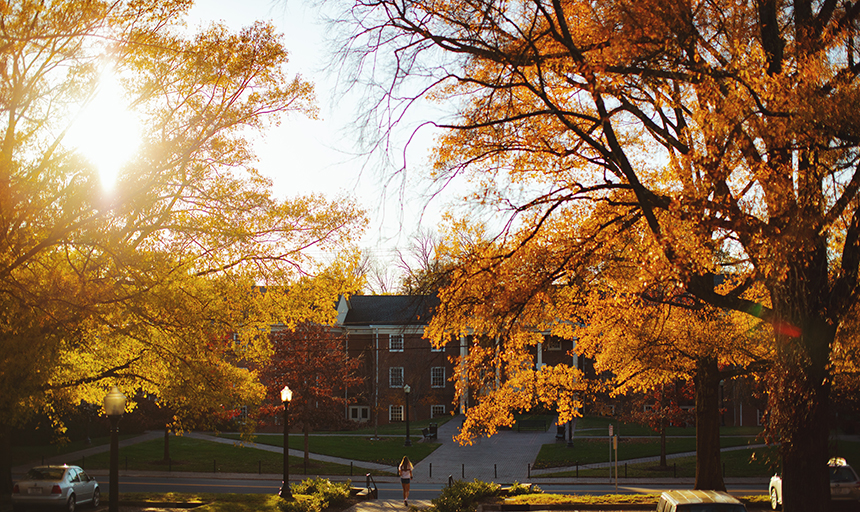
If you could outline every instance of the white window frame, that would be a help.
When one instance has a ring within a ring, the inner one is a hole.
[[[403,334],[389,334],[389,352],[404,352],[405,340]],[[398,339],[400,341],[394,341]]]
[[[431,381],[431,388],[444,388],[446,383],[446,369],[443,365],[443,367],[431,367],[430,371]],[[438,373],[438,371],[441,371],[441,379]]]
[[[389,422],[404,422],[404,405],[389,405]]]
[[[370,416],[369,411],[370,413],[369,406],[360,406],[355,405],[349,406],[348,413],[348,419],[352,421],[360,423],[369,421]]]
[[[404,367],[389,367],[389,388],[403,388],[405,379]]]
[[[444,404],[438,404],[436,405],[431,405],[430,407],[431,411],[430,412],[431,418],[442,416],[446,414],[445,410],[446,408]]]

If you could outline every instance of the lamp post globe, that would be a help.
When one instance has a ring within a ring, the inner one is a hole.
[[[279,491],[279,497],[287,499],[292,497],[289,482],[289,404],[292,398],[292,392],[287,385],[280,392],[284,408],[284,413],[283,466],[283,480],[282,485]]]
[[[118,512],[118,422],[125,410],[126,402],[126,397],[115,385],[105,397],[103,404],[104,410],[111,423],[110,442],[109,483],[109,512]]]
[[[408,384],[404,386],[405,398],[406,405],[405,408],[406,434],[406,438],[404,446],[408,447],[412,446],[410,434],[409,419],[409,397],[411,390],[410,386]]]

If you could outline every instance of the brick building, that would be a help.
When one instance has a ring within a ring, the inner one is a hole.
[[[360,358],[366,381],[363,386],[348,391],[353,402],[346,414],[349,419],[359,422],[373,422],[376,412],[378,424],[404,421],[406,399],[405,386],[410,387],[409,406],[410,420],[422,420],[453,413],[463,413],[469,405],[469,397],[463,397],[455,404],[455,386],[451,379],[457,359],[467,354],[471,339],[465,337],[449,343],[438,350],[422,337],[424,328],[429,321],[436,298],[429,296],[401,296],[394,295],[372,296],[356,295],[339,300],[337,326],[347,334],[348,356]],[[576,342],[546,335],[546,342],[538,345],[533,350],[533,359],[537,367],[562,363],[572,364],[581,368],[581,360],[571,352]]]

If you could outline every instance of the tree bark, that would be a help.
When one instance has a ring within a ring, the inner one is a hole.
[[[304,469],[304,474],[307,475],[308,474],[309,458],[309,439],[310,427],[309,422],[305,421],[303,426],[304,440],[304,457],[303,461]]]
[[[12,489],[11,460],[11,429],[7,424],[0,422],[0,512],[11,512],[12,508],[11,497]]]
[[[710,490],[726,490],[721,468],[720,437],[719,385],[721,376],[716,357],[704,357],[696,360],[696,372],[694,380],[696,389],[696,472],[695,489]]]
[[[780,358],[787,363],[775,376],[778,382],[775,390],[783,396],[771,396],[772,406],[777,405],[782,425],[781,444],[784,512],[829,511],[830,499],[829,477],[827,469],[829,432],[830,384],[827,360],[836,331],[825,320],[807,322],[802,326],[800,339],[779,335]]]
[[[169,439],[170,431],[168,426],[165,424],[164,435],[163,458],[163,462],[168,462],[172,459],[170,458]]]

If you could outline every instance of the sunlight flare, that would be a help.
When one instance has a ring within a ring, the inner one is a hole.
[[[111,191],[116,183],[122,166],[126,164],[137,150],[139,145],[140,133],[138,120],[128,108],[128,104],[113,68],[109,68],[102,73],[96,94],[74,121],[68,135],[68,142],[76,148],[97,168],[104,188]]]

